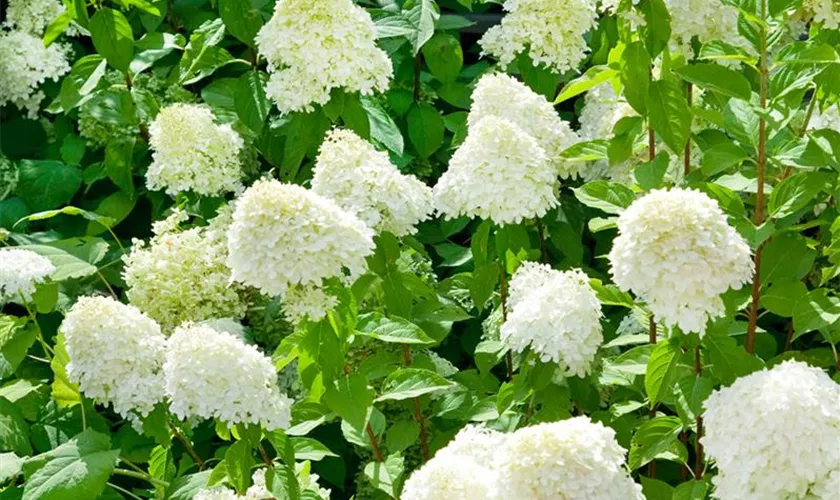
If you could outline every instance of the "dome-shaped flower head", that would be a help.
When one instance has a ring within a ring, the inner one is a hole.
[[[472,104],[468,117],[468,127],[473,127],[486,116],[493,116],[507,120],[535,138],[539,144],[545,151],[550,162],[556,167],[558,175],[563,178],[577,176],[581,165],[563,161],[559,153],[579,141],[577,134],[572,130],[567,122],[560,118],[553,106],[541,95],[534,92],[526,85],[512,77],[502,73],[490,73],[481,77],[472,94]]]
[[[115,411],[128,418],[147,415],[163,397],[164,382],[162,369],[166,340],[157,323],[133,306],[123,304],[109,297],[91,296],[80,298],[70,309],[60,327],[65,339],[66,347],[70,360],[67,366],[67,374],[70,381],[77,384],[84,395],[102,404],[112,404]]]
[[[504,450],[497,455],[496,475],[498,479],[499,498],[520,498],[534,500],[578,499],[621,500],[643,499],[640,486],[634,483],[624,465],[625,450],[616,442],[614,430],[583,416],[551,423],[544,423],[520,429],[510,436]]]
[[[473,426],[467,426],[461,430],[451,442],[437,452],[433,458],[412,473],[405,483],[401,496],[401,500],[466,500],[496,498],[495,475],[493,470],[495,453],[504,446],[506,435],[493,431]]]
[[[193,104],[173,104],[161,110],[149,128],[150,146],[153,152],[153,160],[146,174],[146,185],[151,190],[165,189],[167,193],[174,196],[181,192],[191,191],[204,196],[216,196],[229,192],[241,191],[242,186],[242,173],[240,163],[240,154],[244,145],[243,139],[227,124],[221,125],[216,123],[209,107]]]
[[[324,279],[343,276],[346,268],[352,276],[360,274],[367,268],[365,258],[373,252],[373,231],[354,215],[342,209],[334,202],[297,185],[285,184],[275,180],[261,180],[256,182],[237,200],[232,223],[228,231],[228,263],[232,270],[233,280],[258,288],[267,295],[283,295],[290,286],[299,284],[320,286]]]
[[[692,41],[695,37],[702,44],[717,40],[753,51],[748,41],[740,35],[738,27],[739,12],[737,8],[719,0],[664,0],[671,17],[671,47],[673,51],[679,51],[689,60],[694,59],[694,51],[692,47]]]
[[[430,188],[413,176],[400,173],[396,166],[391,163],[386,153],[377,150],[368,142],[349,130],[336,129],[328,134],[320,149],[313,172],[312,191],[333,200],[344,209],[355,214],[370,227],[378,232],[387,231],[399,236],[416,233],[415,225],[428,217],[432,210]]]
[[[840,4],[835,0],[805,0],[802,5],[806,11],[813,16],[813,20],[821,24],[823,28],[830,29],[838,29],[840,26]]]
[[[273,17],[261,28],[255,39],[259,53],[267,59],[271,75],[266,88],[267,94],[272,97],[281,113],[312,110],[314,105],[327,104],[333,89],[341,88],[348,92],[358,92],[364,95],[386,91],[393,72],[391,62],[386,53],[376,46],[376,28],[369,14],[351,0],[277,0]]]
[[[737,379],[732,385],[715,391],[704,403],[705,434],[701,440],[707,454],[716,464],[719,473],[711,479],[715,486],[713,496],[722,500],[767,499],[837,498],[840,485],[840,386],[821,370],[796,361],[787,361],[769,369],[764,369]]]
[[[60,0],[10,0],[8,3],[8,8],[6,12],[6,18],[2,25],[11,29],[27,32],[37,37],[41,37],[50,23],[66,10],[66,7],[62,4]]]
[[[13,248],[0,249],[0,305],[9,302],[17,303],[28,302],[32,300],[32,294],[35,293],[37,284],[45,282],[56,269],[49,259],[29,250]]]
[[[27,111],[29,118],[36,119],[44,93],[37,88],[47,80],[57,81],[61,76],[70,71],[70,66],[67,60],[68,47],[55,43],[45,48],[42,38],[23,31],[0,32],[0,106],[10,103],[22,110]]]
[[[246,305],[240,294],[239,286],[231,285],[231,272],[227,265],[226,224],[217,222],[217,217],[206,227],[179,231],[175,228],[155,235],[147,245],[136,239],[131,253],[124,257],[125,265],[123,277],[128,287],[126,293],[129,302],[156,320],[167,333],[185,321],[199,321],[221,317],[241,318],[246,313]]]
[[[208,326],[188,323],[177,328],[168,342],[164,366],[166,394],[169,400],[171,412],[183,420],[192,417],[207,419],[215,418],[231,426],[242,423],[263,425],[268,430],[288,428],[290,420],[290,409],[292,401],[279,391],[275,369],[270,359],[259,352],[255,346],[247,345],[235,335],[225,332],[220,332]]]
[[[518,223],[525,219],[542,216],[558,203],[556,193],[559,188],[558,173],[535,138],[508,120],[488,115],[471,127],[465,140],[451,158],[448,169],[440,178],[433,190],[433,198],[436,209],[447,218],[455,218],[463,215],[491,220],[497,224]]]
[[[588,275],[577,269],[563,272],[551,269],[548,265],[525,261],[517,270],[510,281],[509,313],[501,328],[501,337],[515,352],[521,352],[529,347],[543,360],[556,362],[564,374],[582,376],[587,373],[603,340],[600,321],[601,315],[600,303],[588,282]]]
[[[488,29],[479,42],[483,50],[482,54],[489,54],[495,57],[505,66],[511,64],[518,55],[527,51],[534,64],[541,64],[558,73],[576,69],[579,64],[586,56],[588,48],[584,35],[591,29],[595,28],[597,17],[595,0],[504,0],[503,7],[507,13],[502,19],[501,24]]]
[[[633,203],[620,216],[617,223],[619,233],[609,254],[613,279],[622,290],[631,290],[645,301],[656,317],[668,326],[678,326],[684,332],[704,333],[708,320],[722,315],[725,309],[720,296],[730,288],[738,289],[752,278],[753,270],[750,248],[744,240],[728,223],[726,217],[716,202],[702,192],[689,189],[653,190]]]

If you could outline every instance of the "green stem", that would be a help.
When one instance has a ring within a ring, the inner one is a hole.
[[[140,473],[132,470],[120,469],[115,469],[113,474],[129,477],[146,481],[155,486],[159,486],[163,488],[167,488],[170,484],[168,482],[159,480],[152,477],[148,474],[144,473]]]

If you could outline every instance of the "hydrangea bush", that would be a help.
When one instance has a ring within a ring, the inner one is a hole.
[[[459,500],[837,500],[840,486],[840,4],[834,0],[7,0],[0,25],[0,500],[106,499]]]

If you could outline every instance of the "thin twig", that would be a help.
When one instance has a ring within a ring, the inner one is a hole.
[[[183,445],[187,452],[192,458],[195,463],[199,466],[199,471],[203,470],[206,464],[198,455],[190,443],[182,432],[175,426],[170,424],[171,429],[175,435]]]
[[[419,397],[413,397],[414,417],[420,428],[420,444],[422,456],[424,462],[430,460],[430,450],[428,442],[428,437],[425,418],[421,410]],[[411,365],[413,361],[412,355],[408,344],[403,344],[404,365],[407,366]]]
[[[755,222],[757,228],[765,222],[764,206],[765,202],[764,190],[766,165],[766,121],[765,114],[768,96],[768,69],[767,30],[765,22],[767,18],[767,0],[761,0],[760,59],[760,105],[762,112],[759,116],[759,128],[757,168],[757,184]],[[754,273],[751,295],[751,302],[745,346],[748,353],[753,354],[755,349],[755,338],[757,326],[761,284],[761,256],[765,241],[757,246],[754,257]]]
[[[114,469],[114,474],[132,478],[144,480],[155,486],[159,486],[166,489],[169,485],[169,483],[152,477],[148,474],[144,473],[139,473],[135,471],[131,470],[119,469]]]
[[[384,460],[383,456],[380,449],[375,435],[369,422],[366,426],[366,432],[370,440],[375,460],[378,462],[383,462]]]
[[[273,466],[273,462],[268,455],[267,452],[261,443],[259,446],[259,452],[263,461],[270,468],[274,467]]]
[[[703,434],[703,417],[699,413],[696,417],[695,453],[695,462],[694,473],[695,479],[699,479],[702,477],[704,465],[704,453],[701,441]],[[702,368],[700,346],[696,346],[694,355],[695,361],[695,373],[698,378],[702,375]]]
[[[507,284],[505,268],[503,263],[500,263],[500,299],[502,312],[503,324],[507,319]],[[507,379],[511,380],[513,376],[513,358],[512,353],[509,349],[506,355],[506,361]]]
[[[539,218],[535,219],[535,220],[538,231],[540,246],[541,251],[542,263],[547,264],[550,262],[550,259],[547,247],[547,244],[545,236],[545,230],[543,225]]]

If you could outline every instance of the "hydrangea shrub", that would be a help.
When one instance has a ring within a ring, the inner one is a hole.
[[[832,0],[7,0],[0,25],[0,500],[105,499],[460,500],[836,500],[840,494],[840,3]]]

